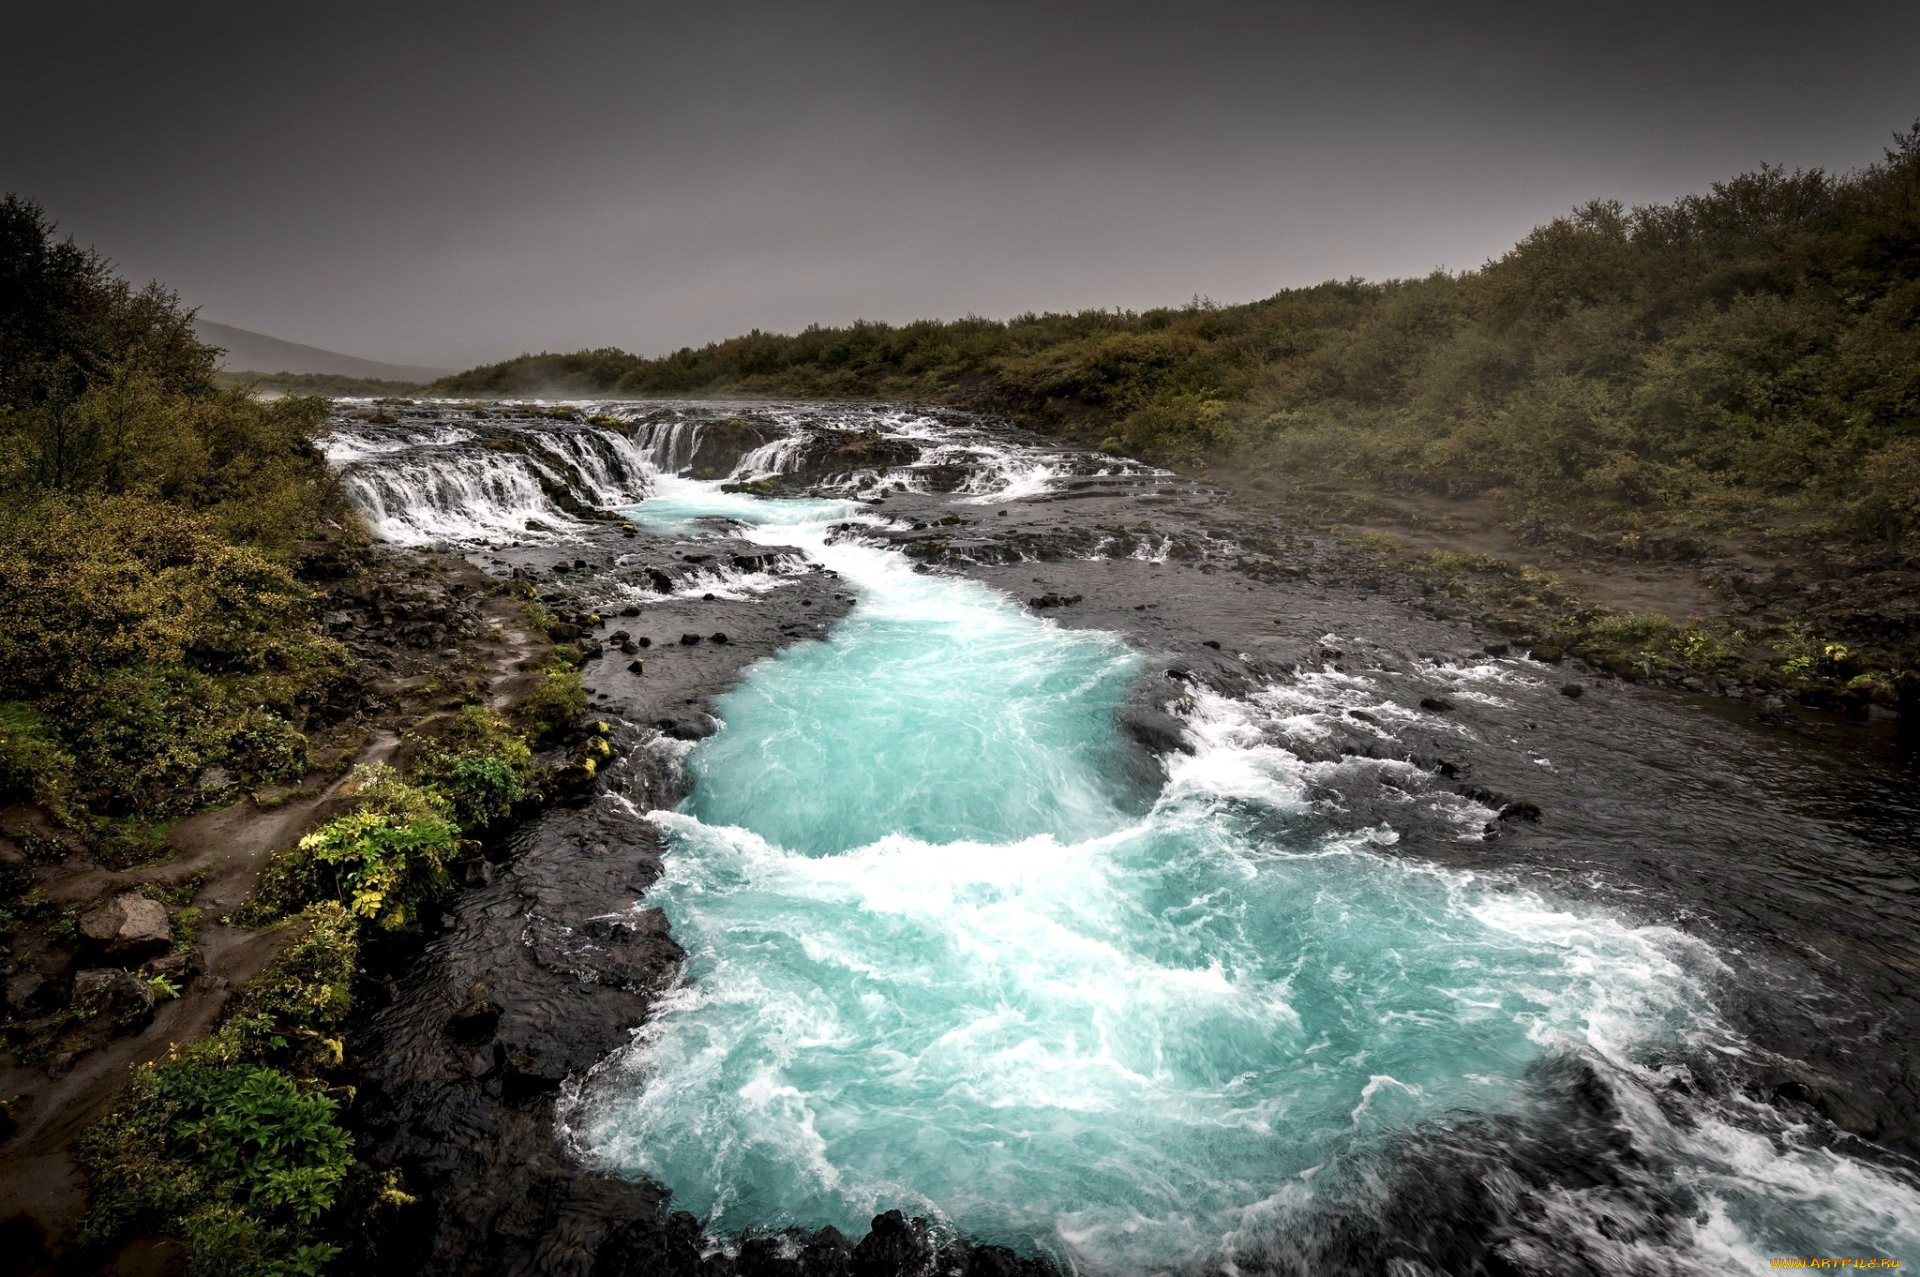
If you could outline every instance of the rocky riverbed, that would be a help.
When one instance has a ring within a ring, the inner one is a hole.
[[[857,593],[815,558],[723,513],[640,514],[666,474],[725,484],[740,502],[843,502],[832,540],[888,548],[926,574],[978,581],[1064,628],[1118,635],[1141,659],[1118,717],[1131,784],[1151,794],[1194,744],[1194,705],[1211,697],[1256,709],[1255,728],[1294,759],[1315,817],[1350,830],[1390,829],[1389,855],[1697,941],[1715,999],[1714,1043],[1672,1049],[1635,1080],[1575,1054],[1546,1062],[1549,1116],[1473,1115],[1404,1134],[1377,1211],[1221,1254],[1242,1269],[1380,1271],[1398,1262],[1451,1271],[1664,1272],[1706,1252],[1700,1203],[1675,1197],[1668,1149],[1650,1143],[1649,1105],[1663,1129],[1773,1149],[1774,1161],[1745,1167],[1759,1182],[1839,1166],[1865,1186],[1837,1210],[1902,1212],[1919,1143],[1911,858],[1917,814],[1907,777],[1863,736],[1804,736],[1737,703],[1650,690],[1481,628],[1363,550],[1268,509],[1255,516],[1215,487],[1117,458],[1056,448],[999,423],[906,408],[641,404],[501,409],[483,405],[395,405],[343,419],[338,444],[350,481],[380,488],[406,540],[444,539],[496,579],[524,589],[554,619],[553,638],[575,647],[616,755],[578,802],[523,827],[467,885],[424,950],[396,956],[365,995],[350,1053],[364,1068],[354,1115],[364,1158],[400,1169],[421,1205],[383,1259],[427,1272],[909,1272],[940,1271],[1003,1272],[1065,1258],[1056,1250],[980,1246],[906,1196],[862,1240],[780,1221],[710,1236],[664,1185],[608,1165],[568,1121],[583,1081],[621,1052],[683,978],[685,953],[651,896],[669,851],[648,814],[686,796],[688,747],[716,731],[715,705],[757,661],[830,633]],[[581,456],[614,457],[628,470],[579,487]],[[392,474],[405,473],[417,505],[396,512]],[[563,465],[548,432],[617,439],[567,444]],[[515,430],[535,444],[488,445]]]

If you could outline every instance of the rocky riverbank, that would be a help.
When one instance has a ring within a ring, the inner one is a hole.
[[[1141,785],[1151,788],[1167,753],[1184,748],[1170,704],[1200,690],[1241,698],[1273,686],[1314,687],[1300,708],[1315,728],[1290,745],[1312,764],[1313,786],[1358,822],[1392,822],[1405,852],[1684,926],[1751,956],[1756,976],[1744,1028],[1769,1049],[1768,1059],[1698,1073],[1696,1084],[1774,1104],[1891,1149],[1914,1150],[1910,1021],[1877,1009],[1901,998],[1912,945],[1889,916],[1854,909],[1817,938],[1801,926],[1811,851],[1854,866],[1868,895],[1890,848],[1917,817],[1894,772],[1863,760],[1851,724],[1808,740],[1779,721],[1725,714],[1712,699],[1652,699],[1629,678],[1565,657],[1483,624],[1369,546],[1237,501],[1213,486],[1139,467],[1113,474],[1085,454],[1048,456],[1045,489],[1002,501],[977,490],[984,469],[882,433],[843,428],[794,452],[885,454],[886,471],[829,461],[737,480],[748,495],[851,493],[885,523],[848,523],[840,535],[890,544],[929,571],[968,574],[1063,624],[1118,632],[1151,658],[1124,717]],[[712,704],[753,661],[826,631],[851,598],[796,555],[705,526],[682,538],[607,526],[561,544],[496,546],[473,559],[499,580],[523,583],[581,653],[595,710],[610,722],[615,755],[584,804],[548,813],[515,834],[448,910],[446,928],[366,993],[356,1038],[363,1157],[400,1170],[423,1204],[387,1260],[435,1271],[905,1272],[941,1241],[904,1220],[879,1222],[866,1242],[816,1235],[707,1240],[661,1188],[585,1168],[555,1120],[574,1080],[618,1049],[678,975],[680,951],[645,893],[659,872],[660,843],[641,814],[681,797],[678,756],[713,728]],[[721,428],[692,441],[633,431],[642,446],[685,449],[716,476],[781,440],[781,424],[712,413]],[[1463,1262],[1475,1254],[1476,1205],[1439,1203]],[[1464,803],[1485,812],[1482,836],[1463,842],[1446,812]],[[915,468],[960,466],[955,481],[912,483]],[[999,1271],[1011,1256],[973,1251],[967,1271]]]

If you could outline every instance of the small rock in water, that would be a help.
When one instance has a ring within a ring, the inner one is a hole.
[[[637,646],[644,649],[651,647],[651,637],[643,636],[636,640]]]
[[[702,641],[701,635],[689,633],[683,633],[679,641],[682,646],[691,646],[696,645]]]
[[[1566,683],[1560,690],[1562,695],[1576,700],[1584,695],[1584,685],[1577,683]]]
[[[641,609],[636,605],[631,604],[624,606],[621,610],[620,615],[628,617],[636,617],[640,615]]]
[[[644,659],[636,658],[631,661],[627,667],[628,672],[637,675],[643,675],[645,666]]]
[[[702,596],[703,601],[714,601],[716,597],[713,593],[704,593]]]
[[[1202,644],[1216,651],[1221,649],[1222,645],[1218,640],[1207,640]]]
[[[728,636],[723,632],[716,632],[709,636],[709,641],[713,643],[723,645],[729,642]]]
[[[1421,708],[1432,712],[1441,713],[1449,712],[1455,708],[1454,703],[1442,697],[1423,697],[1419,703]]]
[[[1500,809],[1498,819],[1505,821],[1522,820],[1538,824],[1542,817],[1542,812],[1539,806],[1531,802],[1515,801],[1507,804]]]
[[[1564,652],[1562,648],[1556,645],[1540,645],[1532,648],[1531,655],[1534,659],[1546,663],[1559,664],[1564,658]]]

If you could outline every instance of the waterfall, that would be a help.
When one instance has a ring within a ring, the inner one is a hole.
[[[508,423],[480,418],[454,423],[409,419],[388,423],[342,417],[320,446],[337,468],[345,494],[378,539],[400,544],[558,539],[581,535],[596,510],[633,503],[649,493],[653,466],[644,450],[613,431],[561,420]]]

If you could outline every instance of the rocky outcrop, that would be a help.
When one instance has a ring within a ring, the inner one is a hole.
[[[688,463],[688,472],[691,478],[706,480],[724,479],[730,476],[744,456],[780,437],[782,433],[777,427],[736,417],[703,425]]]
[[[173,942],[172,929],[165,907],[158,902],[130,891],[83,914],[78,923],[80,934],[89,947],[111,958],[133,960],[165,949]]]

